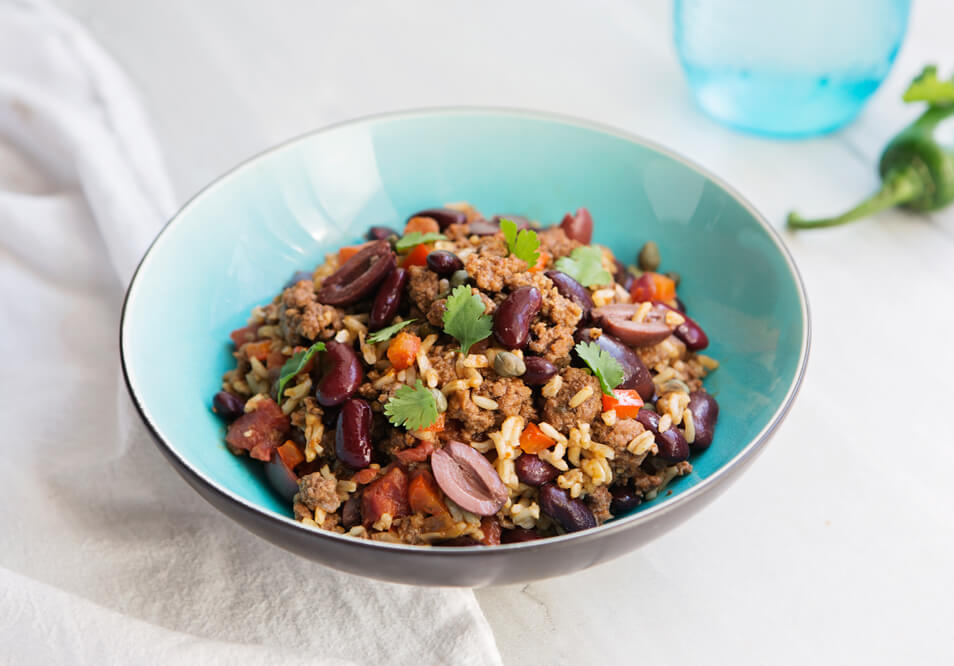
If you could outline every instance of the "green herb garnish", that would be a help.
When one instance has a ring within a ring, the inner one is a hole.
[[[613,390],[623,381],[624,373],[621,364],[595,342],[581,342],[576,344],[575,350],[579,356],[587,365],[599,381],[603,393],[612,396]]]
[[[445,235],[434,232],[421,233],[423,232],[414,231],[402,236],[396,243],[394,248],[398,251],[403,251],[414,247],[421,244],[434,242],[438,240],[442,240],[447,239]]]
[[[527,229],[517,231],[517,225],[511,220],[502,217],[500,221],[500,227],[504,234],[510,254],[524,261],[529,269],[535,266],[540,256],[539,250],[540,242],[535,231]]]
[[[437,420],[439,414],[436,401],[430,389],[424,386],[421,380],[417,380],[414,388],[406,385],[398,389],[385,405],[384,412],[393,426],[403,426],[410,431],[419,430],[433,425]]]
[[[286,384],[298,374],[318,351],[324,351],[326,348],[323,342],[316,342],[306,350],[297,352],[281,367],[277,392],[278,403],[280,404]]]
[[[443,316],[444,331],[455,338],[460,342],[462,353],[467,354],[472,345],[488,337],[492,330],[492,318],[484,313],[485,309],[484,303],[478,295],[472,293],[471,287],[464,285],[458,285],[446,300],[446,309]]]
[[[369,335],[366,342],[374,344],[391,339],[395,334],[410,324],[417,320],[413,318],[381,329]]]
[[[592,246],[583,246],[574,249],[568,257],[562,257],[557,260],[556,265],[557,270],[567,274],[585,287],[600,285],[611,284],[613,280],[612,276],[604,267],[602,262],[603,254],[600,248]]]

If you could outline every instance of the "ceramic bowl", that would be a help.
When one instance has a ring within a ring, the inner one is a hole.
[[[775,231],[754,208],[715,177],[678,155],[637,137],[591,123],[530,112],[475,109],[456,109],[400,113],[366,118],[323,129],[283,144],[237,167],[199,193],[165,227],[143,259],[127,291],[121,327],[121,355],[131,397],[162,452],[185,480],[217,509],[261,537],[321,564],[366,576],[411,584],[471,586],[522,582],[570,573],[617,557],[664,533],[709,503],[754,460],[790,409],[805,369],[809,344],[809,316],[803,286],[792,260]],[[294,271],[313,268],[342,244],[352,244],[372,225],[398,226],[414,211],[453,201],[469,201],[483,211],[522,214],[546,222],[559,221],[564,213],[585,204],[595,218],[595,242],[609,246],[619,257],[632,258],[648,238],[660,244],[666,268],[681,272],[680,296],[712,340],[707,353],[722,363],[705,384],[721,404],[714,445],[692,459],[694,473],[675,481],[659,498],[597,528],[534,542],[493,547],[440,548],[385,544],[312,529],[293,520],[289,505],[270,489],[259,463],[232,455],[223,444],[224,424],[210,411],[210,402],[232,360],[228,332],[245,324],[251,307],[270,301]]]

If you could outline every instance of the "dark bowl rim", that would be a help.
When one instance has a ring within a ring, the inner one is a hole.
[[[332,539],[350,547],[375,549],[384,552],[395,550],[424,557],[441,557],[453,553],[459,557],[501,555],[520,549],[541,549],[550,544],[568,544],[572,541],[594,541],[606,535],[631,529],[654,520],[671,511],[700,497],[716,487],[736,469],[743,467],[761,451],[788,414],[801,387],[807,366],[811,342],[811,319],[807,295],[802,277],[780,234],[750,202],[721,178],[677,152],[640,136],[603,123],[552,112],[518,108],[472,106],[427,107],[370,114],[327,125],[281,142],[244,160],[209,183],[192,196],[166,223],[143,255],[127,287],[123,302],[119,330],[119,347],[123,377],[132,402],[156,444],[175,465],[180,473],[185,474],[208,491],[235,505],[241,511],[250,511],[277,523],[276,527],[296,529],[316,540]],[[390,119],[403,119],[447,114],[503,116],[558,123],[610,135],[647,148],[672,159],[710,180],[737,201],[763,228],[785,261],[797,287],[803,327],[797,373],[780,405],[766,425],[731,459],[699,483],[646,510],[605,523],[595,528],[532,541],[487,547],[483,546],[448,547],[399,544],[360,539],[311,527],[253,504],[218,484],[198,470],[165,439],[137,395],[127,364],[124,337],[127,309],[134,293],[139,275],[168,230],[181,219],[188,209],[222,182],[267,156],[317,135],[347,127]]]

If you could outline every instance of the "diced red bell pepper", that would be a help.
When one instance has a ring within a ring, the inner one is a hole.
[[[380,478],[366,488],[362,495],[361,513],[365,527],[369,527],[380,519],[383,514],[388,513],[393,518],[408,516],[409,508],[407,495],[408,483],[407,475],[401,467],[394,466]]]
[[[427,243],[423,243],[414,247],[401,261],[401,267],[406,268],[413,266],[425,266],[427,255],[433,250],[433,244]]]
[[[263,461],[269,461],[274,450],[284,441],[284,437],[290,427],[289,418],[285,415],[274,401],[269,398],[265,398],[260,401],[254,411],[242,415],[229,426],[226,438],[227,443],[234,448],[248,450],[251,457]]]
[[[523,430],[519,439],[521,449],[526,453],[535,454],[548,448],[556,444],[556,441],[548,436],[534,423],[528,423]]]
[[[438,222],[432,218],[423,216],[413,217],[406,223],[404,231],[405,235],[415,232],[419,232],[423,234],[430,233],[438,233],[440,229]]]
[[[376,479],[380,470],[369,467],[359,471],[352,476],[350,479],[359,485],[365,485]]]
[[[276,454],[285,464],[289,469],[293,469],[304,461],[304,455],[293,441],[288,440],[276,449]]]
[[[430,455],[434,452],[435,448],[432,442],[428,441],[424,441],[417,446],[399,451],[394,454],[395,457],[400,463],[405,465],[414,462],[423,462],[427,460]]]
[[[612,397],[605,394],[602,395],[603,412],[614,410],[618,418],[635,418],[639,410],[644,404],[637,391],[630,389],[614,389]]]
[[[401,331],[390,343],[388,347],[387,354],[388,358],[395,370],[399,371],[404,370],[413,365],[422,342],[420,338],[416,335],[407,331]]]
[[[351,258],[367,246],[369,243],[359,244],[360,245],[341,247],[338,253],[338,258],[339,266],[343,265]]]
[[[540,250],[537,262],[531,267],[528,268],[529,272],[540,272],[544,271],[550,259],[550,255],[546,252]]]
[[[676,298],[676,293],[675,282],[670,278],[661,274],[648,271],[635,280],[630,290],[630,294],[635,302],[644,302],[657,300],[669,302]]]
[[[431,515],[438,515],[448,512],[442,498],[442,494],[431,472],[422,468],[415,473],[408,486],[408,500],[411,511]]]
[[[266,361],[271,349],[271,340],[263,340],[244,344],[241,348],[244,352],[246,357],[250,359],[254,357],[260,361]]]

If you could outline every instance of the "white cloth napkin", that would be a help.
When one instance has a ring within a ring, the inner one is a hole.
[[[147,120],[120,70],[75,22],[42,2],[0,0],[0,348],[0,452],[0,662],[21,664],[236,663],[417,663],[500,664],[491,632],[470,591],[421,589],[375,582],[327,569],[278,549],[232,523],[193,493],[159,455],[132,411],[118,370],[118,321],[123,289],[142,253],[175,205]]]

